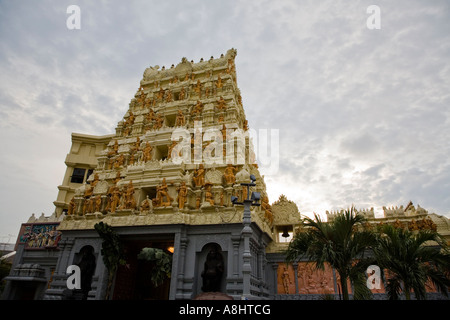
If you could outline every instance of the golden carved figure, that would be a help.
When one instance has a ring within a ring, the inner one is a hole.
[[[261,208],[264,212],[264,218],[269,222],[269,226],[273,224],[273,216],[272,209],[269,203],[269,200],[267,196],[264,196],[262,199],[261,204]]]
[[[67,214],[69,215],[73,215],[75,211],[75,205],[76,207],[75,201],[73,196],[69,203],[68,212]]]
[[[203,105],[201,101],[197,100],[197,104],[195,106],[192,110],[192,114],[196,114],[197,116],[201,114],[203,110]]]
[[[232,184],[236,181],[235,174],[237,172],[237,168],[236,168],[231,164],[227,164],[227,166],[224,172],[224,174],[225,180],[227,184]]]
[[[155,119],[155,122],[153,126],[154,129],[160,129],[162,127],[164,120],[161,116],[162,115],[158,114],[157,115]]]
[[[153,148],[147,140],[145,147],[143,151],[142,160],[145,162],[152,160],[152,156],[151,151],[152,153]]]
[[[177,188],[178,194],[177,200],[179,209],[184,209],[184,206],[187,200],[187,190],[186,183],[183,181],[182,181],[180,186]]]
[[[205,184],[205,201],[208,202],[213,206],[214,204],[213,193],[212,195],[211,188],[212,184],[208,182],[208,183]]]
[[[145,118],[147,122],[152,122],[155,118],[155,114],[152,108],[151,109],[150,107],[149,112],[146,116],[146,118]]]
[[[219,110],[226,110],[226,104],[224,99],[221,95],[220,98],[218,102],[218,106],[217,106]]]
[[[172,102],[173,100],[172,94],[171,90],[167,90],[166,102]]]
[[[195,88],[194,90],[198,95],[200,99],[201,97],[201,92],[202,86],[200,80],[197,80],[197,83]]]
[[[172,141],[172,143],[168,148],[168,152],[167,159],[171,159],[172,157],[172,152],[173,148],[177,145],[177,141]]]
[[[145,201],[144,199],[141,203],[140,210],[142,212],[146,211],[150,211],[151,207],[151,202],[147,194]]]
[[[176,118],[176,126],[184,126],[185,124],[185,116],[183,114],[182,110],[178,110]]]
[[[159,206],[165,206],[163,207],[170,206],[171,204],[171,200],[172,202],[173,198],[171,198],[168,192],[168,186],[167,186],[165,178],[163,178],[162,184],[159,186],[157,186],[157,196],[156,198],[158,207]]]
[[[125,202],[124,204],[126,209],[135,209],[136,205],[136,201],[134,197],[134,194],[135,190],[132,182],[130,179],[130,181],[125,192]]]
[[[161,87],[159,91],[157,96],[158,100],[161,100],[162,101],[164,96],[164,92],[165,92],[163,88]]]
[[[124,155],[122,154],[120,154],[116,159],[114,163],[114,168],[117,169],[122,166],[123,166],[124,162],[125,158],[124,160]]]
[[[97,195],[95,198],[95,212],[100,212],[101,208],[101,206],[102,200],[100,195]]]
[[[112,197],[110,206],[110,210],[113,214],[115,212],[120,202],[121,194],[121,193],[118,187],[116,186],[115,185],[112,193]]]
[[[184,87],[180,90],[180,92],[178,98],[179,100],[183,100],[185,99],[185,95],[186,93]]]
[[[115,142],[113,146],[111,151],[108,152],[108,157],[110,157],[116,155],[118,151],[119,146],[118,145],[118,140],[115,140]]]
[[[222,80],[219,73],[218,78],[218,79],[215,84],[217,88],[222,88],[223,86]]]
[[[195,171],[193,179],[196,187],[200,187],[204,186],[205,182],[204,180],[205,170],[203,164],[200,164],[198,169],[196,170]]]

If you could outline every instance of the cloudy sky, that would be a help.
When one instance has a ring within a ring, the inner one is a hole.
[[[123,117],[147,66],[178,64],[183,56],[195,61],[224,53],[231,48],[237,48],[236,66],[238,81],[250,127],[254,129],[279,129],[280,164],[276,174],[264,172],[271,203],[283,194],[297,203],[301,213],[322,212],[354,206],[358,208],[405,205],[411,200],[433,213],[450,216],[450,2],[445,1],[283,1],[26,1],[0,1],[0,159],[0,241],[14,241],[21,223],[26,221],[32,213],[50,215],[65,171],[64,159],[70,148],[72,132],[100,135],[113,133],[117,122]],[[81,10],[81,29],[72,31],[66,27],[67,6],[77,4]],[[381,29],[369,29],[367,7],[374,3],[380,8]]]

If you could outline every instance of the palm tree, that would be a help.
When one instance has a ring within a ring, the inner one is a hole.
[[[365,256],[367,250],[373,247],[376,243],[376,237],[374,233],[364,228],[362,223],[366,221],[362,215],[357,215],[353,206],[352,207],[336,217],[330,222],[324,222],[315,214],[313,219],[307,217],[302,220],[306,231],[297,233],[289,245],[285,253],[287,262],[292,262],[304,258],[311,262],[315,263],[316,269],[324,270],[325,263],[328,263],[338,272],[344,300],[348,300],[349,298],[347,282],[349,278],[352,283],[354,288],[354,299],[370,299],[371,293],[366,284],[365,272],[368,266],[373,264],[373,260]]]
[[[391,225],[383,225],[378,238],[378,245],[373,249],[378,266],[382,269],[387,269],[389,274],[387,278],[386,290],[390,299],[394,300],[398,299],[401,292],[404,292],[406,300],[410,300],[411,289],[415,294],[416,299],[426,299],[426,285],[427,281],[431,281],[440,292],[448,296],[448,288],[450,285],[450,255],[445,241],[436,231],[430,230],[421,230],[414,232],[400,228],[396,228]],[[432,242],[437,245],[431,246]]]

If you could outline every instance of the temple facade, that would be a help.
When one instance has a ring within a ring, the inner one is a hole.
[[[65,161],[67,168],[55,202],[55,213],[50,217],[33,217],[22,225],[16,247],[17,255],[4,294],[5,299],[76,299],[67,286],[68,266],[77,265],[81,268],[87,299],[104,299],[108,290],[110,299],[193,299],[206,292],[220,292],[234,299],[316,299],[325,294],[337,295],[339,290],[335,272],[330,268],[319,274],[305,262],[286,266],[282,252],[300,226],[301,216],[296,204],[282,196],[270,205],[263,176],[258,169],[240,92],[237,83],[235,64],[236,50],[231,49],[224,55],[195,63],[184,58],[179,63],[168,68],[156,66],[145,69],[138,89],[113,134],[101,136],[73,133],[71,147]],[[447,218],[433,214],[411,203],[405,208],[384,208],[385,218],[375,218],[373,209],[361,211],[371,223],[400,223],[412,228],[435,228],[450,240],[450,224]],[[125,263],[118,266],[111,284],[102,255],[102,239],[94,227],[101,222],[111,226],[120,239],[123,249]],[[159,249],[172,256],[171,275],[156,287],[147,275],[155,265],[137,258],[144,248]],[[244,207],[240,204],[252,195],[258,195],[250,209],[248,224],[243,223]],[[327,212],[328,220],[336,213]],[[252,182],[250,188],[243,185]]]

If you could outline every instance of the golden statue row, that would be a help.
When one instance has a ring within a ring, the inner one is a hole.
[[[118,210],[135,210],[138,208],[135,196],[135,190],[132,180],[121,188],[117,185],[121,178],[119,170],[106,193],[94,195],[94,188],[100,181],[97,173],[94,173],[94,179],[90,184],[86,185],[83,196],[78,198],[77,202],[74,196],[70,201],[67,214],[70,215],[84,215],[88,213],[101,212],[109,212],[114,213]],[[204,202],[212,206],[224,206],[224,192],[215,195],[212,190],[213,183],[205,182],[205,176],[206,170],[201,163],[193,174],[194,190],[202,190],[200,193],[196,191],[191,193],[195,198],[195,209],[199,209],[202,201],[202,192],[204,193]],[[165,207],[170,207],[174,205],[173,200],[169,193],[169,188],[164,177],[162,183],[156,187],[156,197],[150,200],[148,196],[140,204],[139,208],[140,212],[151,211],[152,208]],[[177,192],[176,203],[179,209],[183,210],[187,201],[190,188],[187,186],[185,181],[181,181],[180,185],[176,189]],[[229,164],[224,171],[223,177],[227,186],[235,185],[236,179],[235,175],[237,168]],[[271,208],[269,204],[267,196],[262,199],[261,209],[264,213],[264,217],[271,225],[273,222],[273,217]],[[247,197],[246,192],[246,187],[242,187],[234,190],[234,194],[243,200]]]
[[[159,113],[153,111],[153,108],[149,107],[149,111],[144,118],[143,125],[143,130],[157,130],[162,128],[165,120],[163,116]],[[130,108],[128,117],[124,119],[122,126],[122,136],[126,137],[130,135],[134,124],[135,124],[135,116]],[[191,117],[190,119],[199,119],[203,112],[203,104],[199,99],[196,103],[192,108],[190,113]],[[180,108],[177,113],[174,125],[176,127],[182,127],[186,125],[187,121],[183,112]],[[221,96],[217,102],[216,107],[218,111],[226,111],[227,107],[225,99]],[[224,115],[219,113],[217,121],[220,123],[224,123]]]

